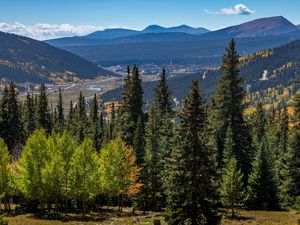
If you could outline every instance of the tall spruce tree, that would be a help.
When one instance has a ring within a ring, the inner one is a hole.
[[[160,151],[161,155],[159,159],[164,166],[165,163],[165,159],[169,157],[172,150],[174,146],[174,122],[172,121],[174,114],[173,109],[172,111],[171,92],[167,83],[166,72],[163,68],[161,75],[158,85],[155,90],[154,97],[154,106],[158,112],[159,116],[159,122],[160,126],[157,132],[159,133]],[[160,172],[164,173],[164,169]]]
[[[24,133],[21,115],[20,109],[20,105],[17,98],[16,88],[14,84],[10,83],[9,87],[6,86],[1,100],[0,123],[0,135],[4,140],[7,145],[10,152],[13,156],[18,153],[16,148],[19,149],[24,140]]]
[[[136,157],[136,162],[139,166],[143,164],[144,158],[144,135],[142,119],[143,118],[139,117],[138,121],[137,121],[135,130],[134,132],[133,147]]]
[[[134,66],[131,73],[129,68],[128,73],[125,77],[124,80],[123,92],[121,98],[121,107],[118,114],[119,118],[118,117],[119,125],[119,130],[123,138],[127,144],[133,146],[134,135],[138,120],[140,117],[144,122],[143,105],[143,94],[142,81],[140,77],[138,67]]]
[[[252,169],[251,173],[249,177],[249,185],[248,189],[249,195],[248,203],[249,207],[253,209],[274,210],[279,209],[278,185],[276,181],[276,175],[274,169],[274,156],[270,150],[267,141],[263,138],[260,148],[256,152],[254,160],[252,164]]]
[[[36,110],[37,116],[37,128],[41,128],[45,130],[47,134],[49,134],[51,133],[52,125],[51,115],[49,110],[47,94],[46,93],[46,88],[44,84],[41,84],[40,86],[40,90],[38,98],[37,112]]]
[[[101,147],[101,140],[102,140],[100,128],[100,127],[99,109],[97,96],[95,93],[92,103],[91,112],[90,116],[90,120],[91,126],[90,125],[91,131],[91,140],[93,141],[93,145],[96,150],[99,151]]]
[[[226,53],[223,58],[222,70],[224,71],[224,75],[220,77],[216,90],[213,97],[213,104],[211,112],[212,114],[212,123],[214,135],[214,144],[217,150],[217,156],[218,166],[222,165],[222,160],[224,147],[224,143],[228,126],[232,128],[234,146],[233,152],[243,173],[246,175],[244,177],[247,181],[247,177],[250,172],[250,161],[252,152],[251,147],[251,137],[248,126],[245,124],[243,116],[244,106],[243,102],[245,94],[243,87],[243,80],[240,76],[239,71],[239,56],[236,51],[236,44],[234,40],[231,40],[226,50]]]
[[[24,110],[24,129],[26,134],[26,138],[28,138],[34,131],[36,127],[35,121],[35,112],[34,99],[33,95],[31,95],[28,93],[27,93]]]
[[[169,225],[190,224],[190,225],[209,224],[218,224],[220,219],[217,213],[217,209],[215,204],[217,199],[216,190],[212,182],[212,180],[215,175],[213,155],[207,144],[208,139],[207,126],[207,108],[202,95],[200,93],[197,82],[193,81],[191,89],[189,94],[185,101],[183,110],[180,114],[180,122],[176,142],[176,146],[166,167],[167,171],[167,177],[165,181],[165,185],[167,197],[167,205],[165,215],[166,220]]]
[[[252,126],[253,134],[253,140],[257,146],[258,145],[260,148],[260,144],[265,135],[266,131],[266,115],[261,102],[257,104],[255,112],[253,118]]]
[[[80,92],[77,103],[74,109],[74,120],[75,118],[74,127],[74,131],[76,139],[79,142],[77,143],[81,143],[84,139],[87,133],[87,126],[86,128],[87,120],[87,116],[86,112],[85,99],[82,93],[83,92]]]
[[[67,116],[67,128],[68,132],[74,136],[73,122],[74,118],[74,112],[73,103],[74,102],[70,101],[69,112]]]
[[[290,193],[291,190],[292,192],[292,196],[299,196],[300,194],[300,124],[293,129],[289,144],[289,148],[290,158],[291,160],[288,165],[289,165],[288,172],[289,170],[288,178],[288,182],[291,178],[291,182],[288,186],[287,192]]]
[[[65,125],[64,111],[63,104],[62,92],[61,88],[59,88],[58,103],[56,108],[57,110],[57,123],[58,131],[61,133],[63,133]]]
[[[153,107],[149,113],[148,125],[147,123],[145,142],[145,154],[142,173],[141,178],[144,185],[141,192],[139,200],[139,208],[143,210],[160,211],[164,206],[164,196],[162,184],[162,172],[164,169],[162,163],[161,156],[160,135],[159,131],[160,127],[160,123],[159,114],[157,109]]]
[[[116,126],[115,128],[116,113],[115,106],[114,102],[112,102],[111,111],[108,123],[108,127],[107,132],[108,132],[107,137],[108,135],[107,139],[110,140],[114,139],[115,137],[116,130],[115,132],[115,130]]]
[[[233,140],[233,136],[230,126],[227,132],[224,149],[223,163],[224,163],[221,173],[221,180],[219,189],[221,200],[221,202],[225,208],[231,210],[231,217],[236,216],[235,209],[243,206],[246,198],[245,190],[243,182],[243,175],[240,169],[238,168],[237,161],[232,151],[234,146]]]
[[[159,109],[161,115],[172,115],[173,112],[172,107],[172,103],[170,99],[171,97],[171,92],[167,84],[166,70],[163,68],[158,85],[155,89],[154,100],[155,107]]]

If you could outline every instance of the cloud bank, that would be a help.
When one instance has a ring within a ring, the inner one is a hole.
[[[1,23],[0,21],[0,31],[17,34],[18,35],[26,36],[32,38],[40,40],[70,36],[78,36],[85,35],[92,32],[102,30],[105,28],[100,26],[82,25],[60,24],[55,24],[39,23],[32,25],[25,25],[21,23],[17,22],[9,24],[7,23]]]
[[[212,12],[206,9],[204,11],[209,14],[214,15],[250,15],[255,13],[256,11],[257,10],[252,10],[247,7],[246,5],[242,4],[238,4],[234,6],[229,8],[224,8],[214,12]]]

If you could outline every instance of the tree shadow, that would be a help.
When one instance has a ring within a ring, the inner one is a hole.
[[[240,221],[250,220],[254,220],[256,218],[248,216],[244,216],[240,214],[237,214],[233,216],[229,215],[225,216],[226,219]]]
[[[30,215],[29,218],[33,219],[48,220],[54,220],[64,222],[73,222],[77,221],[82,222],[102,222],[108,220],[112,218],[128,218],[132,217],[133,218],[139,216],[147,216],[147,214],[140,213],[136,213],[134,214],[130,212],[120,212],[113,210],[105,209],[98,212],[92,212],[86,213],[84,216],[83,214],[78,212],[74,212],[66,214],[62,213],[57,213],[41,212]]]

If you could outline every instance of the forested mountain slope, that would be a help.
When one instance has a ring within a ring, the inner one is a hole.
[[[12,34],[0,32],[0,78],[4,78],[16,82],[62,82],[68,80],[75,80],[89,78],[93,78],[100,75],[111,75],[114,73],[107,71],[88,61],[78,56],[63,50],[54,47],[43,42],[34,40],[29,38]]]
[[[245,88],[251,93],[259,98],[262,96],[270,97],[269,94],[264,95],[263,93],[269,91],[274,97],[272,101],[276,101],[275,92],[283,94],[285,88],[289,88],[289,94],[285,93],[286,96],[291,96],[297,90],[298,86],[297,82],[300,80],[300,40],[298,40],[276,48],[261,51],[245,56],[240,57],[241,68],[240,69],[240,73],[244,80]],[[179,76],[169,80],[169,86],[173,93],[173,96],[180,100],[185,96],[192,80],[198,80],[200,85],[205,92],[207,96],[211,95],[219,78],[224,72],[218,67],[214,67],[193,75]],[[145,99],[149,101],[153,97],[153,92],[156,82],[148,82],[144,84],[145,92]],[[118,100],[122,89],[117,89],[102,95],[105,100],[113,99]],[[260,95],[255,94],[258,91]]]

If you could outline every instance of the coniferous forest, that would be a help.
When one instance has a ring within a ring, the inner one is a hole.
[[[0,104],[0,196],[5,212],[43,214],[58,216],[70,213],[80,213],[84,216],[93,212],[100,212],[108,207],[117,207],[120,213],[124,207],[131,207],[133,216],[137,211],[161,213],[167,225],[220,225],[222,217],[239,217],[239,210],[259,210],[274,211],[300,209],[300,93],[295,95],[293,107],[296,113],[291,117],[286,106],[277,109],[265,110],[262,103],[258,103],[254,112],[249,115],[244,113],[247,107],[245,85],[239,71],[239,57],[234,39],[229,42],[223,57],[222,73],[215,91],[210,100],[199,87],[198,82],[193,81],[183,104],[178,108],[173,108],[165,70],[163,69],[149,109],[144,110],[142,80],[137,66],[128,67],[124,82],[121,100],[117,106],[113,102],[109,111],[101,109],[96,95],[88,108],[84,96],[80,93],[76,102],[70,102],[69,110],[64,109],[61,89],[57,101],[53,104],[49,103],[45,85],[41,84],[38,95],[28,94],[25,100],[21,102],[13,82],[5,88]],[[6,223],[0,217],[0,224]],[[12,199],[16,207],[12,209]]]

